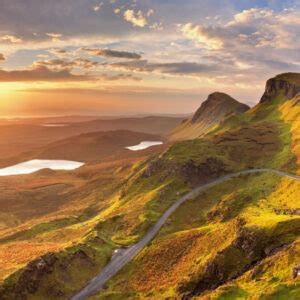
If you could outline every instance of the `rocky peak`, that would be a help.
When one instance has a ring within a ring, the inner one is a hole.
[[[221,118],[228,114],[233,113],[242,113],[248,110],[250,108],[247,105],[239,102],[230,96],[224,93],[218,92],[214,92],[208,96],[207,100],[203,102],[199,109],[197,110],[192,119],[192,123],[195,123],[209,117]]]
[[[279,92],[283,91],[284,96],[288,99],[290,99],[294,97],[299,93],[300,93],[300,73],[285,73],[283,74],[277,75],[277,76],[268,80],[266,84],[266,88],[264,93],[260,101],[260,103],[270,102],[271,101],[277,96]]]

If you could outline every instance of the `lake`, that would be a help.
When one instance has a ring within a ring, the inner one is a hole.
[[[164,143],[160,141],[144,141],[138,144],[133,146],[125,147],[125,148],[130,150],[132,151],[136,151],[143,150],[156,145],[160,145]]]
[[[85,164],[81,162],[80,162],[64,160],[47,160],[35,159],[28,161],[24,162],[8,167],[0,169],[0,176],[20,175],[25,174],[30,174],[43,169],[62,170],[73,170],[78,168]]]

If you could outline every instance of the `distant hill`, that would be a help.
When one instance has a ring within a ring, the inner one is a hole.
[[[134,132],[126,130],[115,130],[117,131],[97,132],[83,134],[58,141],[44,147],[36,152],[34,156],[43,159],[62,159],[86,162],[91,162],[103,159],[112,156],[130,155],[134,153],[124,147],[136,145],[143,141],[159,141],[163,139],[160,136],[137,132]]]
[[[179,140],[192,139],[197,138],[205,134],[215,126],[219,124],[223,119],[233,114],[238,114],[243,113],[249,109],[249,106],[239,102],[228,95],[224,93],[216,92],[208,96],[207,100],[203,102],[192,118],[185,121],[172,131],[169,137],[171,141],[172,140]]]
[[[126,130],[158,135],[165,135],[178,125],[184,118],[172,117],[164,117],[152,116],[150,117],[123,118],[104,120],[91,120],[86,122],[70,123],[63,123],[67,126],[55,127],[43,127],[44,121],[39,124],[16,124],[0,126],[0,158],[0,164],[3,164],[7,158],[18,155],[22,153],[31,151],[57,141],[81,134],[85,133],[102,131]]]

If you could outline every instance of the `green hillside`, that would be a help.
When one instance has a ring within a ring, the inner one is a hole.
[[[173,143],[167,150],[153,156],[127,162],[125,170],[121,163],[104,169],[101,174],[117,174],[110,189],[101,199],[96,196],[105,187],[96,185],[102,180],[96,172],[89,184],[90,194],[72,195],[82,204],[93,195],[90,206],[92,213],[78,213],[76,221],[68,223],[49,222],[42,227],[27,228],[22,234],[1,240],[0,250],[13,243],[45,241],[53,243],[60,238],[66,241],[69,237],[66,231],[74,232],[74,238],[41,259],[37,259],[6,278],[0,291],[0,299],[67,299],[78,291],[103,268],[109,260],[114,249],[130,245],[138,241],[176,199],[195,187],[227,174],[246,169],[261,168],[272,168],[294,174],[300,174],[300,150],[299,146],[300,130],[300,105],[298,91],[300,74],[288,73],[267,81],[266,91],[259,104],[247,111],[224,116],[202,137]],[[262,173],[241,176],[209,189],[184,203],[168,220],[154,240],[115,276],[107,283],[105,289],[96,293],[92,299],[300,299],[300,276],[293,278],[292,271],[300,260],[300,182],[271,173]],[[62,231],[66,233],[63,239],[60,235]],[[94,169],[92,165],[85,175]],[[214,111],[209,109],[211,115]]]

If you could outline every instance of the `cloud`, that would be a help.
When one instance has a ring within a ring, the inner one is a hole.
[[[270,17],[273,17],[273,11],[269,9],[264,9],[254,8],[250,8],[252,9],[244,10],[234,15],[234,20],[228,23],[228,25],[245,24],[247,24],[255,22],[259,20],[264,20]]]
[[[13,43],[11,44],[20,43],[22,42],[22,39],[14,35],[5,35],[1,37],[0,39],[2,42]]]
[[[103,3],[100,3],[96,5],[93,7],[94,12],[95,11],[96,12],[100,11],[103,5]]]
[[[116,58],[135,59],[140,59],[141,57],[141,55],[136,53],[124,51],[113,50],[109,49],[93,48],[81,48],[82,51],[85,51],[92,55],[109,57]]]
[[[223,25],[213,26],[206,26],[188,23],[179,26],[181,33],[187,38],[195,41],[201,45],[202,44],[204,48],[216,50],[225,49],[236,49],[239,47],[241,51],[248,47],[254,47],[258,48],[263,47],[277,48],[281,49],[286,48],[293,48],[297,47],[300,34],[299,30],[300,18],[300,13],[293,10],[288,10],[278,13],[270,9],[251,8],[238,13],[234,15],[232,20]]]
[[[85,69],[89,69],[95,67],[99,65],[99,63],[97,62],[86,59],[80,58],[79,58],[69,61],[64,60],[60,59],[55,59],[40,61],[34,62],[34,66],[43,66],[53,68],[51,67],[58,68],[63,68],[61,69],[70,68],[81,67]]]
[[[149,17],[154,14],[154,10],[153,9],[149,9],[146,14],[147,17]]]
[[[50,60],[38,61],[34,62],[31,68],[22,70],[15,70],[11,71],[5,70],[0,69],[0,82],[18,82],[35,81],[39,82],[46,81],[87,81],[91,80],[110,81],[129,80],[134,81],[140,81],[143,79],[133,74],[126,73],[110,74],[104,73],[91,76],[86,74],[82,75],[76,75],[71,72],[73,68],[78,68],[89,69],[94,67],[100,65],[100,63],[81,58],[77,58],[77,59],[69,61],[65,61],[60,59],[54,59]]]
[[[138,27],[145,27],[148,23],[147,19],[146,18],[141,10],[135,12],[134,10],[130,9],[129,9],[124,12],[124,19],[129,22],[133,24],[133,26]]]
[[[2,62],[6,60],[3,54],[0,53],[0,62]]]
[[[70,71],[66,69],[57,71],[52,70],[44,66],[40,66],[36,65],[29,69],[17,70],[13,70],[11,71],[0,69],[0,82],[36,82],[49,81],[47,82],[54,81],[77,81],[92,80],[93,77],[86,75],[73,75]]]
[[[101,80],[111,81],[126,80],[140,81],[143,79],[132,74],[121,74],[121,73],[116,75],[102,74],[100,76],[96,77]]]
[[[59,54],[65,54],[68,52],[64,49],[52,49],[52,53]]]
[[[47,50],[47,52],[55,56],[56,57],[63,59],[63,58],[67,58],[73,55],[71,54],[73,53],[70,53],[66,50],[62,48],[54,48]],[[49,55],[45,54],[42,54],[42,56],[36,56],[43,59],[44,59],[45,58],[49,58]],[[45,57],[43,58],[43,55],[45,55]]]
[[[208,75],[208,73],[215,73],[220,69],[215,65],[202,64],[194,62],[183,62],[161,63],[152,63],[145,60],[136,60],[129,62],[121,62],[117,63],[109,64],[110,67],[131,71],[149,73],[155,72],[157,73],[173,75],[194,75],[192,76]]]
[[[202,48],[202,53],[207,53],[199,59],[205,60],[205,56],[209,56],[210,60],[223,65],[224,75],[233,77],[238,81],[239,72],[247,70],[249,77],[253,78],[257,74],[262,74],[267,77],[275,73],[300,70],[297,61],[299,60],[300,34],[299,28],[300,20],[300,12],[292,9],[276,12],[271,9],[252,8],[236,13],[228,22],[215,26],[187,23],[179,26],[180,31],[186,38],[195,42],[196,47]],[[233,67],[229,69],[232,75],[226,70],[225,66],[231,59]]]
[[[204,48],[209,49],[222,49],[223,47],[223,41],[220,37],[216,36],[214,29],[211,29],[200,25],[196,25],[191,23],[188,23],[183,25],[179,25],[180,30],[183,34],[186,37],[192,40],[194,40],[201,44]]]
[[[62,34],[58,33],[46,33],[47,36],[51,38],[53,42],[57,42],[61,40],[60,39],[62,36]]]

